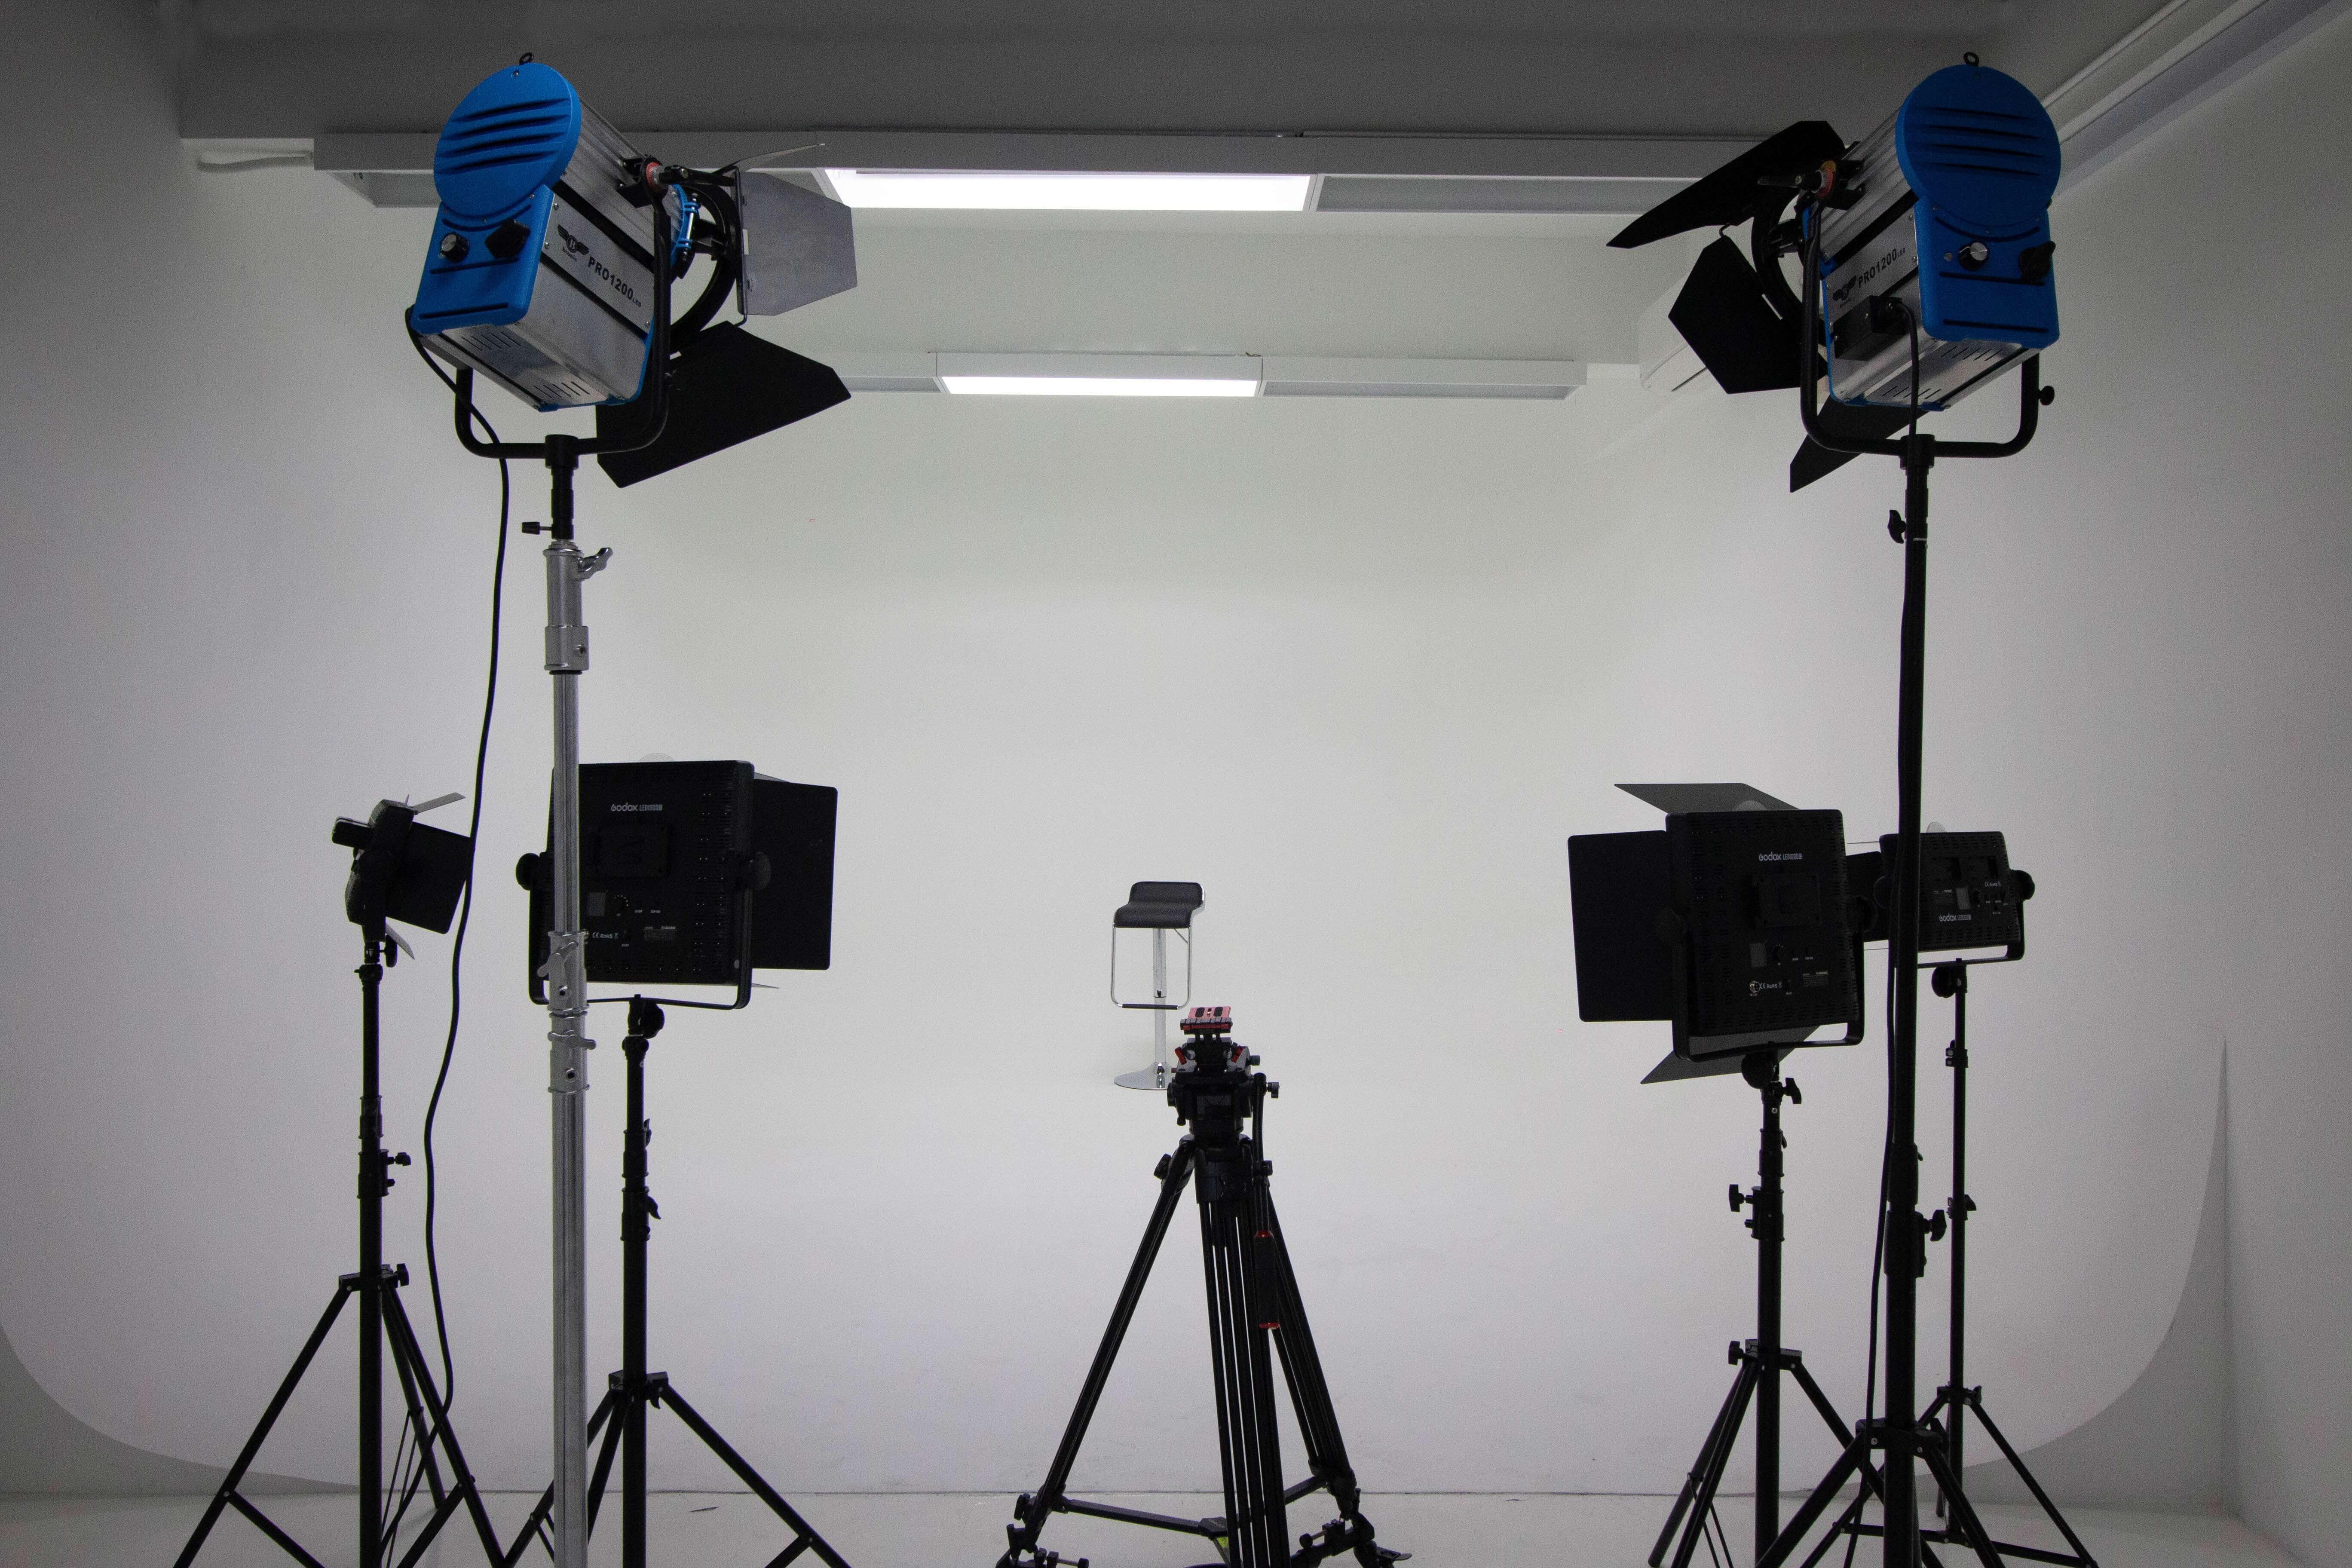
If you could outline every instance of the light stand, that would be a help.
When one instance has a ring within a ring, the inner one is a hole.
[[[1408,1555],[1378,1545],[1345,1447],[1270,1194],[1263,1139],[1263,1102],[1279,1089],[1254,1069],[1259,1060],[1230,1041],[1222,1009],[1194,1009],[1167,1095],[1189,1131],[1156,1168],[1160,1194],[1045,1482],[1019,1499],[998,1568],[1087,1568],[1037,1545],[1045,1523],[1055,1513],[1070,1513],[1206,1538],[1217,1546],[1223,1568],[1303,1568],[1350,1552],[1361,1568],[1381,1568]],[[1185,1185],[1197,1179],[1225,1510],[1220,1518],[1185,1519],[1067,1496],[1067,1480]],[[1309,1475],[1291,1486],[1283,1485],[1274,1376],[1278,1363],[1308,1460]],[[1328,1492],[1340,1516],[1289,1547],[1286,1506],[1318,1489]]]
[[[622,1563],[625,1568],[645,1568],[646,1546],[646,1413],[649,1408],[667,1406],[793,1533],[793,1540],[772,1562],[785,1563],[810,1550],[829,1568],[849,1568],[844,1560],[676,1389],[666,1373],[647,1371],[647,1250],[652,1221],[660,1215],[646,1184],[651,1123],[645,1113],[644,1063],[651,1040],[664,1026],[664,1013],[651,999],[632,997],[623,1049],[626,1063],[626,1114],[623,1169],[623,1368],[609,1378],[607,1390],[583,1431],[588,1443],[604,1436],[586,1496],[585,1531],[591,1533],[618,1449],[622,1469]],[[504,1560],[509,1568],[517,1563],[551,1513],[555,1496],[551,1486],[518,1535]]]
[[[398,1563],[409,1568],[425,1554],[458,1506],[466,1507],[490,1562],[504,1555],[397,1290],[409,1280],[406,1268],[383,1262],[383,1199],[394,1184],[390,1168],[409,1163],[409,1155],[384,1151],[380,1091],[380,986],[383,970],[397,960],[385,922],[408,836],[436,832],[414,826],[415,810],[386,801],[368,824],[340,821],[333,840],[356,851],[346,910],[362,929],[362,1083],[358,1179],[360,1268],[338,1279],[337,1289],[177,1558],[176,1568],[193,1564],[225,1509],[233,1507],[289,1555],[315,1568],[316,1559],[238,1489],[348,1300],[358,1298],[358,1563],[364,1568],[381,1568],[387,1538],[415,1490],[414,1479],[387,1516],[382,1442],[383,1352],[388,1340],[418,1470],[429,1487],[435,1507]],[[460,860],[446,901],[453,905],[466,871]],[[436,1447],[446,1455],[451,1477],[445,1482]],[[446,930],[446,911],[435,929]]]
[[[541,459],[549,470],[551,493],[545,565],[547,612],[544,668],[551,678],[553,707],[551,831],[551,918],[546,974],[551,1108],[553,1389],[552,1551],[556,1568],[584,1568],[587,1523],[585,1360],[585,1164],[584,1094],[587,1089],[586,982],[580,894],[578,681],[589,666],[589,638],[582,606],[582,585],[611,560],[609,548],[583,556],[573,538],[573,477],[583,455],[635,450],[658,441],[667,422],[669,378],[669,260],[672,245],[667,207],[659,199],[651,202],[653,304],[642,400],[648,405],[644,425],[625,437],[585,438],[558,434],[530,444],[478,440],[473,434],[473,371],[460,366],[456,376],[455,417],[457,437],[467,451],[482,458]]]
[[[1949,1363],[1948,1378],[1922,1421],[1946,1415],[1947,1463],[1955,1476],[1963,1473],[1963,1434],[1966,1416],[1971,1410],[2072,1550],[2072,1555],[1996,1542],[2000,1553],[2076,1568],[2096,1568],[2084,1544],[1984,1407],[1981,1387],[1969,1387],[1965,1381],[1966,1234],[1969,1216],[1978,1206],[1967,1192],[1967,1005],[1969,963],[1956,960],[1938,964],[1931,973],[1933,990],[1954,1002],[1954,1037],[1945,1058],[1952,1072],[1952,1191],[1948,1202],[1949,1230]],[[1939,1511],[1946,1511],[1948,1502],[1939,1499]]]
[[[1963,1473],[1962,1425],[1967,1412],[1973,1410],[2009,1463],[2073,1550],[2064,1553],[1996,1540],[1988,1542],[1998,1557],[2014,1557],[2071,1568],[2097,1568],[2088,1550],[1984,1407],[1981,1389],[1965,1386],[1965,1232],[1968,1215],[1977,1206],[1966,1192],[1966,1016],[1967,971],[1990,961],[1951,960],[1935,966],[1930,982],[1937,994],[1955,1000],[1955,1037],[1945,1059],[1954,1071],[1952,1194],[1939,1221],[1948,1220],[1951,1245],[1949,1369],[1947,1381],[1918,1423],[1932,1440],[1940,1429],[1944,1466],[1954,1478]],[[1855,1498],[1807,1563],[1816,1562],[1841,1533],[1863,1536],[1881,1533],[1881,1528],[1861,1522],[1862,1497]],[[1948,1524],[1943,1530],[1920,1529],[1922,1542],[1975,1545]],[[1937,1512],[1950,1520],[1967,1508],[1965,1500],[1939,1490]]]
[[[1752,1398],[1756,1412],[1754,1520],[1755,1554],[1760,1561],[1779,1535],[1780,1374],[1791,1374],[1843,1447],[1853,1444],[1853,1435],[1805,1366],[1801,1352],[1781,1343],[1784,1137],[1780,1127],[1781,1102],[1802,1103],[1796,1081],[1780,1079],[1780,1047],[1753,1051],[1740,1061],[1742,1078],[1760,1093],[1759,1184],[1744,1194],[1735,1183],[1729,1193],[1732,1212],[1748,1207],[1747,1226],[1759,1246],[1756,1338],[1729,1346],[1729,1362],[1740,1369],[1648,1559],[1650,1568],[1660,1568],[1673,1544],[1673,1568],[1687,1568],[1713,1518],[1715,1497]],[[1874,1473],[1866,1467],[1862,1473],[1865,1492],[1875,1486]]]
[[[2004,442],[1942,442],[1916,428],[1916,326],[1913,323],[1915,401],[1910,432],[1899,440],[1857,440],[1824,427],[1818,405],[1820,230],[1816,208],[1805,211],[1800,403],[1808,437],[1832,451],[1895,456],[1906,474],[1906,509],[1890,518],[1889,531],[1905,548],[1905,571],[1898,678],[1898,831],[1892,871],[1893,922],[1890,956],[1895,1020],[1890,1044],[1889,1105],[1886,1149],[1885,1384],[1887,1415],[1863,1427],[1756,1568],[1776,1568],[1789,1557],[1847,1480],[1867,1466],[1872,1449],[1879,1449],[1886,1568],[1919,1568],[1921,1547],[1916,1464],[1925,1462],[1944,1494],[1953,1526],[1988,1568],[2000,1568],[2000,1560],[1965,1495],[1932,1418],[1916,1415],[1916,1286],[1922,1274],[1927,1221],[1918,1211],[1918,1153],[1916,1139],[1917,972],[1921,943],[1919,854],[1929,473],[1937,457],[1995,458],[2022,450],[2035,434],[2040,408],[2053,398],[2039,383],[2039,355],[2025,359],[2020,374],[2020,414],[2016,434]]]

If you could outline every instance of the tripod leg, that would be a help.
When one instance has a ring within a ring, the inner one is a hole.
[[[1195,1148],[1190,1137],[1180,1142],[1160,1176],[1160,1191],[1063,1436],[1044,1482],[1016,1506],[1015,1521],[1008,1528],[1009,1546],[999,1561],[999,1568],[1013,1568],[1023,1553],[1033,1552],[1045,1521],[1060,1507],[1068,1479],[1130,1321],[1194,1164]]]
[[[1790,1363],[1787,1367],[1826,1425],[1843,1445],[1852,1442],[1853,1433],[1801,1360]]]
[[[175,1568],[190,1568],[224,1508],[235,1501],[248,1518],[257,1518],[258,1510],[243,1502],[236,1490],[269,1433],[356,1286],[356,1275],[339,1281],[338,1290],[318,1322],[232,1467],[228,1470],[175,1563]],[[309,1558],[272,1524],[265,1531],[290,1552]]]
[[[1231,1568],[1279,1568],[1287,1561],[1286,1531],[1269,1340],[1276,1305],[1259,1276],[1255,1192],[1259,1166],[1254,1147],[1244,1139],[1232,1147],[1213,1149],[1202,1154],[1197,1185],[1209,1331],[1226,1504],[1226,1561]]]
[[[412,1324],[396,1292],[387,1296],[387,1322],[391,1331],[395,1365],[404,1368],[404,1381],[412,1373],[432,1423],[430,1429],[448,1454],[453,1481],[452,1498],[461,1498],[489,1562],[501,1562],[505,1555],[480,1494],[478,1485],[465,1458],[447,1411],[433,1378]]]
[[[1252,1460],[1252,1485],[1256,1495],[1248,1521],[1262,1545],[1267,1568],[1278,1568],[1288,1560],[1286,1509],[1274,1380],[1276,1354],[1274,1337],[1281,1325],[1283,1305],[1274,1277],[1270,1223],[1265,1214],[1264,1171],[1253,1146],[1244,1145],[1250,1176],[1245,1191],[1228,1205],[1229,1268],[1240,1287],[1235,1346],[1242,1352],[1246,1405],[1245,1445]]]
[[[1936,1396],[1919,1418],[1918,1426],[1924,1430],[1937,1420],[1937,1416],[1945,1413],[1950,1405],[1952,1389],[1948,1385],[1937,1389]],[[1940,1485],[1937,1491],[1936,1514],[1938,1519],[1948,1519],[1948,1500]],[[1948,1443],[1945,1450],[1948,1461]],[[1948,1521],[1946,1528],[1948,1531],[1950,1527]]]
[[[382,1317],[394,1370],[402,1390],[404,1415],[416,1447],[418,1468],[422,1470],[438,1511],[446,1506],[451,1494],[442,1479],[441,1468],[433,1452],[435,1443],[445,1436],[439,1423],[429,1421],[422,1403],[415,1373],[419,1370],[408,1359],[396,1321],[397,1297],[387,1288]]]
[[[1876,1467],[1869,1463],[1866,1457],[1857,1469],[1858,1491],[1853,1504],[1833,1522],[1801,1568],[1813,1568],[1843,1535],[1856,1533],[1864,1504],[1871,1499],[1882,1496]],[[1853,1435],[1801,1359],[1790,1359],[1785,1364],[1817,1413],[1842,1445],[1853,1444]]]
[[[228,1501],[272,1542],[307,1568],[326,1568],[323,1564],[240,1493],[230,1495]]]
[[[1754,1385],[1755,1368],[1745,1359],[1713,1423],[1671,1512],[1647,1560],[1651,1568],[1660,1568],[1669,1545],[1695,1504],[1697,1508],[1697,1517],[1703,1519],[1712,1503],[1712,1489],[1706,1479],[1716,1470],[1715,1455],[1737,1430]],[[1680,1558],[1686,1562],[1690,1552],[1686,1550]]]
[[[1788,1363],[1788,1369],[1796,1378],[1810,1402],[1842,1445],[1852,1443],[1853,1435],[1801,1360]],[[1878,1469],[1865,1458],[1858,1472],[1862,1497],[1879,1496]]]
[[[1948,1504],[1950,1521],[1979,1561],[1982,1568],[2006,1568],[1973,1507],[1961,1489],[1958,1476],[1950,1469],[1945,1450],[1938,1445],[1923,1445],[1919,1453]]]
[[[803,1544],[831,1568],[848,1568],[848,1564],[731,1446],[670,1384],[662,1384],[656,1397],[660,1404],[673,1410],[698,1437],[733,1471],[736,1476],[795,1532],[797,1539],[780,1562],[798,1554]]]
[[[1270,1194],[1262,1200],[1262,1223],[1277,1315],[1276,1342],[1313,1474],[1328,1486],[1345,1511],[1353,1514],[1358,1499],[1355,1480],[1286,1243]]]
[[[2007,1462],[2024,1482],[2044,1513],[2057,1527],[2085,1568],[2095,1568],[2095,1561],[2086,1547],[1978,1399],[1964,1394],[1967,1404],[1973,1408],[1979,1422],[2000,1448]]]
[[[1685,1525],[1683,1537],[1673,1560],[1673,1568],[1688,1568],[1712,1514],[1714,1501],[1748,1407],[1760,1382],[1761,1374],[1754,1358],[1745,1358],[1735,1388],[1729,1417],[1716,1432],[1713,1451],[1701,1453],[1705,1471]]]
[[[1777,1537],[1771,1548],[1759,1559],[1753,1568],[1777,1568],[1790,1557],[1851,1476],[1866,1468],[1871,1438],[1869,1433],[1858,1433]]]
[[[1401,1554],[1387,1553],[1377,1544],[1374,1526],[1361,1512],[1360,1486],[1349,1457],[1272,1195],[1268,1191],[1262,1198],[1262,1225],[1266,1233],[1279,1317],[1274,1338],[1305,1447],[1311,1475],[1330,1495],[1341,1516],[1336,1525],[1293,1560],[1295,1565],[1352,1550],[1364,1568],[1375,1568]]]
[[[1808,1555],[1801,1568],[1813,1568],[1834,1547],[1840,1537],[1858,1530],[1861,1512],[1872,1490],[1865,1489],[1858,1493],[1854,1500],[1824,1533],[1822,1539]]]
[[[411,1362],[399,1331],[399,1300],[392,1279],[384,1279],[379,1320],[402,1392],[404,1419],[416,1455],[411,1478],[421,1478],[429,1489],[435,1505],[406,1550],[398,1558],[399,1568],[410,1568],[421,1559],[465,1497],[443,1483],[440,1464],[434,1453],[435,1443],[446,1435],[438,1426],[429,1422],[419,1395],[418,1374],[423,1369]],[[404,1486],[396,1474],[392,1480],[399,1493],[398,1501],[380,1531],[381,1552],[388,1557],[397,1547],[396,1531],[415,1496],[416,1480],[413,1479]]]
[[[1256,1500],[1249,1485],[1251,1456],[1243,1430],[1246,1415],[1235,1323],[1238,1282],[1229,1276],[1222,1237],[1217,1234],[1213,1204],[1203,1197],[1200,1214],[1215,1411],[1217,1418],[1225,1529],[1223,1556],[1229,1568],[1265,1568],[1254,1539],[1244,1535],[1250,1506]]]
[[[636,1404],[641,1415],[643,1405],[626,1393],[616,1394],[618,1407],[605,1430],[587,1490],[585,1520],[587,1531],[591,1537],[604,1500],[616,1452],[627,1430],[631,1404]]]

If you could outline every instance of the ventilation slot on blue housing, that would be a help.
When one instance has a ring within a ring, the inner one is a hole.
[[[446,214],[469,218],[504,216],[539,190],[552,185],[571,163],[581,139],[583,111],[578,95],[558,71],[528,62],[496,73],[477,86],[448,120],[436,144],[434,163],[435,186]]]
[[[438,142],[435,162],[436,176],[461,174],[499,165],[544,160],[560,151],[567,157],[574,130],[562,100],[542,100],[503,110],[484,111],[473,116],[456,116]],[[478,122],[461,127],[459,122],[471,119]]]
[[[1934,187],[1969,180],[2019,182],[2017,207],[2035,216],[2046,206],[2048,191],[2053,190],[2058,172],[2057,152],[2032,121],[2009,114],[1947,107],[1914,116],[1906,127],[1906,163],[1918,172],[1916,178]]]

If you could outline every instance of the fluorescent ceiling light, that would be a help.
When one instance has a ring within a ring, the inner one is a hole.
[[[1138,211],[1305,211],[1312,179],[1307,175],[1125,174],[971,171],[877,171],[830,169],[824,172],[839,198],[854,208]]]
[[[1240,397],[1257,396],[1261,384],[1260,361],[1246,355],[1172,355],[1055,353],[941,353],[934,356],[939,384],[950,394],[1001,395]]]
[[[966,395],[1237,397],[1255,396],[1259,384],[1255,381],[1178,379],[1081,377],[976,376],[946,375],[940,379],[947,393]]]

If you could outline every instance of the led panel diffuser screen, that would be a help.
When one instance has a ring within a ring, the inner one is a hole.
[[[1670,814],[1663,832],[1580,836],[1569,840],[1580,1017],[1588,1021],[1672,1020],[1676,1053],[1693,1059],[1735,1055],[1769,1044],[1801,1042],[1820,1026],[1860,1024],[1861,1002],[1853,934],[1848,928],[1848,885],[1841,813],[1774,809]]]
[[[1684,922],[1688,981],[1687,1022],[1691,1056],[1712,1054],[1705,1041],[1713,1037],[1857,1023],[1862,1010],[1847,919],[1846,862],[1842,814],[1832,810],[1696,813],[1668,818],[1666,831],[1676,909]]]

